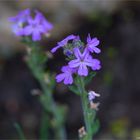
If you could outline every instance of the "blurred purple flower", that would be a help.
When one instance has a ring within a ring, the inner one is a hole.
[[[98,42],[100,41],[96,38],[91,39],[90,34],[88,34],[87,41],[87,47],[89,51],[93,53],[93,52],[98,53],[102,52],[101,51],[100,49],[95,46],[98,46],[100,42]]]
[[[94,68],[98,67],[98,64],[96,67],[95,59],[92,59],[91,55],[90,55],[88,50],[87,49],[86,47],[83,53],[80,52],[79,48],[74,48],[74,53],[76,58],[75,60],[71,60],[69,63],[70,68],[78,68],[78,74],[81,76],[87,76],[88,74],[88,70],[87,66],[91,67],[91,69],[94,65]]]
[[[35,17],[33,20],[32,17],[29,17],[28,20],[28,24],[30,25],[25,26],[24,31],[24,35],[25,35],[27,36],[32,34],[32,37],[33,41],[37,41],[41,39],[41,34],[43,34],[48,33],[46,32],[52,29],[52,27],[51,23],[47,22],[43,15],[39,12],[37,12]]]
[[[64,81],[65,86],[66,85],[71,84],[73,83],[73,79],[72,74],[76,71],[68,66],[63,66],[61,70],[63,73],[57,75],[56,77],[56,81],[59,82]]]
[[[40,22],[42,25],[43,26],[44,26],[45,31],[44,30],[44,34],[46,32],[47,34],[48,32],[48,31],[52,30],[53,26],[43,15],[42,13],[37,10],[35,12],[39,17],[40,15]]]
[[[68,41],[71,40],[75,39],[77,36],[73,35],[70,35],[68,36],[64,39],[62,41],[58,42],[56,47],[55,47],[50,51],[53,53],[58,49],[66,45],[67,45]]]
[[[17,16],[11,17],[9,19],[10,22],[15,23],[12,25],[12,29],[14,33],[18,36],[20,36],[24,35],[24,33],[23,26],[26,21],[27,23],[27,20],[30,14],[30,9],[26,9],[24,10],[19,12]]]
[[[11,22],[15,22],[14,23],[13,27],[12,25],[13,31],[17,36],[21,36],[26,35],[24,36],[32,35],[32,40],[35,41],[36,41],[41,39],[41,35],[43,34],[47,34],[53,27],[53,25],[45,19],[45,18],[39,11],[35,10],[35,15],[36,13],[34,20],[31,16],[30,13],[30,9],[26,9],[26,10],[21,11],[17,16],[9,18],[10,23]]]

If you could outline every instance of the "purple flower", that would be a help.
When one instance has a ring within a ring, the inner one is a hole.
[[[95,91],[90,91],[88,94],[88,98],[90,102],[94,99],[96,98],[94,97],[99,97],[100,95],[100,94],[93,92]]]
[[[41,39],[41,35],[43,34],[47,34],[53,27],[52,24],[48,22],[45,18],[40,12],[36,10],[35,13],[36,14],[34,19],[32,18],[30,14],[30,10],[28,9],[25,10],[20,12],[17,16],[9,18],[10,21],[15,23],[12,28],[13,28],[14,33],[19,36],[21,36],[26,35],[24,36],[32,35],[33,42],[34,41],[36,41]]]
[[[14,33],[18,36],[20,36],[24,35],[24,33],[23,26],[26,21],[27,23],[27,20],[30,14],[30,9],[26,9],[18,13],[18,15],[14,17],[10,17],[9,20],[11,22],[15,24],[12,25],[12,29]]]
[[[64,81],[65,86],[66,85],[71,84],[73,83],[73,79],[72,74],[76,71],[68,66],[63,66],[61,70],[63,73],[57,75],[56,77],[56,81],[59,82]]]
[[[40,15],[40,22],[42,25],[42,27],[43,25],[45,30],[44,33],[46,32],[46,33],[51,30],[52,30],[53,26],[43,15],[42,13],[36,10],[35,12],[39,17]]]
[[[88,49],[87,51],[86,47],[83,53],[80,52],[79,48],[74,48],[74,52],[76,59],[75,60],[71,60],[69,63],[70,68],[78,68],[78,74],[81,76],[87,76],[88,74],[88,70],[87,66],[91,67],[92,68],[94,63],[94,59],[92,59],[91,54],[90,56]]]
[[[70,35],[68,36],[64,39],[62,41],[58,42],[56,47],[55,47],[50,51],[53,53],[58,49],[66,45],[67,45],[68,41],[71,40],[75,39],[77,36],[73,35]]]
[[[96,38],[91,39],[90,34],[88,34],[87,41],[87,47],[89,51],[93,53],[93,52],[98,53],[102,52],[101,51],[100,49],[95,46],[98,46],[99,44],[99,40]]]
[[[92,70],[99,70],[101,68],[100,61],[97,59],[93,59],[93,63]]]
[[[44,34],[49,30],[53,28],[52,27],[50,23],[46,21],[42,14],[39,12],[37,12],[35,17],[33,20],[31,16],[30,18],[29,16],[28,21],[29,26],[28,24],[24,29],[24,35],[25,35],[27,36],[32,34],[32,37],[33,41],[37,41],[41,39],[41,34],[45,33]]]

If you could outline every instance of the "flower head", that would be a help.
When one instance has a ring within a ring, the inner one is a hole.
[[[88,74],[88,68],[86,67],[92,67],[90,68],[95,67],[97,69],[95,64],[94,66],[95,61],[96,60],[92,59],[91,55],[89,53],[85,47],[85,49],[82,54],[79,49],[80,48],[76,48],[75,47],[74,52],[76,59],[72,60],[68,63],[69,65],[69,67],[73,68],[77,68],[78,70],[78,75],[83,76],[87,76]]]
[[[47,22],[43,16],[39,11],[37,14],[36,12],[36,15],[34,19],[31,17],[28,18],[28,24],[24,29],[24,34],[27,36],[32,34],[32,40],[35,41],[40,40],[41,38],[41,34],[45,33],[44,34],[49,30],[50,30],[52,26],[51,25],[48,21],[48,23]],[[48,26],[46,25],[48,24]]]
[[[68,36],[64,39],[62,41],[58,42],[56,47],[55,47],[50,51],[53,53],[58,49],[65,46],[66,44],[67,46],[68,41],[71,40],[75,39],[77,37],[74,35],[70,35]]]
[[[98,42],[100,41],[96,38],[91,39],[90,34],[88,34],[87,41],[87,47],[89,51],[93,53],[93,52],[97,53],[97,54],[101,52],[101,50],[95,46],[98,46],[100,42]]]
[[[73,79],[72,74],[74,73],[74,69],[73,69],[68,66],[63,66],[61,70],[63,73],[57,75],[56,77],[56,81],[59,82],[64,81],[64,84],[68,85],[66,84],[72,84],[73,83]]]
[[[41,35],[43,34],[47,34],[53,27],[52,24],[47,21],[43,15],[39,11],[35,10],[35,16],[33,19],[32,17],[29,9],[25,9],[27,10],[22,11],[16,16],[9,19],[10,21],[16,23],[13,26],[13,30],[16,35],[21,36],[27,36],[32,35],[32,39],[33,41],[37,41],[41,39]]]
[[[11,17],[10,16],[9,21],[13,23],[12,28],[13,32],[18,36],[20,36],[24,35],[24,32],[23,27],[25,23],[26,23],[28,18],[30,14],[30,9],[26,9],[24,10],[20,12],[19,12],[17,16]]]
[[[90,69],[94,71],[97,70],[99,70],[101,67],[100,62],[98,59],[94,59],[92,56],[92,52],[95,51],[96,53],[96,49],[94,47],[96,46],[93,42],[93,39],[90,38],[90,34],[88,37],[88,44],[86,45],[82,42],[79,36],[71,35],[70,35],[64,39],[56,44],[58,45],[52,49],[51,52],[54,53],[57,49],[62,47],[63,49],[64,54],[66,57],[67,62],[68,60],[68,65],[63,67],[62,68],[61,70],[63,73],[56,76],[56,81],[59,82],[64,81],[64,84],[72,84],[73,82],[73,76],[74,78],[76,74],[80,76],[88,76],[89,72],[90,74]],[[91,47],[90,45],[92,45],[92,46],[93,51],[89,51],[89,47]],[[70,40],[72,40],[71,42],[67,42]],[[93,45],[94,44],[94,46]]]

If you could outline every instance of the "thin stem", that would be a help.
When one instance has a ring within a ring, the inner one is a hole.
[[[14,124],[14,125],[18,133],[19,137],[20,140],[26,140],[26,139],[22,130],[19,124],[17,123]]]
[[[41,79],[40,83],[44,92],[44,93],[46,97],[43,99],[46,99],[45,103],[44,100],[41,100],[41,102],[46,109],[47,111],[51,112],[52,115],[53,113],[54,120],[53,120],[55,124],[54,123],[54,127],[55,131],[54,129],[56,136],[56,138],[59,139],[64,140],[66,137],[65,130],[62,123],[63,123],[60,116],[64,114],[60,114],[60,110],[57,106],[53,99],[51,91],[49,89],[43,81]]]
[[[32,45],[30,41],[30,45],[31,53],[29,50],[28,56],[27,63],[32,72],[35,77],[39,82],[43,91],[43,93],[40,97],[40,101],[44,108],[46,112],[53,116],[51,119],[50,117],[52,124],[53,122],[52,126],[54,130],[55,138],[57,139],[64,140],[65,138],[65,131],[63,125],[63,121],[64,121],[61,116],[63,116],[62,112],[60,107],[57,106],[53,98],[52,93],[52,85],[50,84],[53,84],[52,81],[50,83],[46,83],[44,78],[45,72],[43,67],[41,66],[45,63],[43,61],[43,63],[39,61],[40,57],[44,56],[42,50],[40,50],[39,46],[33,43]],[[48,79],[51,80],[53,79]]]
[[[40,140],[47,140],[49,137],[49,126],[48,122],[49,122],[48,114],[45,113],[47,112],[43,112],[41,120],[40,134]]]
[[[79,81],[80,85],[79,83],[79,89],[81,97],[83,111],[85,124],[86,126],[87,135],[86,138],[85,136],[86,140],[92,140],[92,131],[91,124],[89,116],[90,115],[89,112],[90,114],[89,110],[88,103],[87,93],[85,89],[84,81],[82,80],[84,80],[83,77],[79,77]]]

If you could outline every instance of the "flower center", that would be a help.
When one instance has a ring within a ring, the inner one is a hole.
[[[35,23],[31,25],[33,26],[31,27],[36,28],[37,26],[37,24]]]

